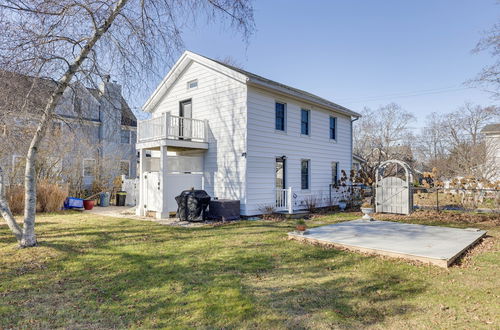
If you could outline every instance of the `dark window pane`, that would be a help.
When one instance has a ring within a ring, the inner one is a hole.
[[[338,163],[336,162],[332,162],[332,184],[337,185],[338,183]]]
[[[301,189],[309,189],[309,161],[307,160],[302,160],[301,163]]]
[[[129,144],[130,142],[130,131],[122,129],[121,132],[121,143],[124,144]]]
[[[308,135],[309,135],[309,110],[303,110],[302,108],[301,113],[301,134]]]
[[[285,129],[285,104],[281,103],[276,103],[275,106],[275,129],[278,130],[284,131]]]
[[[330,139],[336,139],[336,118],[334,117],[330,117]]]

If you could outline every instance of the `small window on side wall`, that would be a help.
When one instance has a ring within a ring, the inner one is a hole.
[[[198,83],[197,79],[193,80],[192,80],[187,83],[187,89],[193,89],[198,87]]]
[[[275,105],[275,129],[281,131],[285,131],[285,124],[286,110],[286,106],[284,103],[276,102]]]
[[[309,189],[310,183],[310,179],[309,175],[310,171],[310,160],[301,160],[301,189],[304,190],[305,190]]]
[[[329,136],[331,140],[336,140],[336,128],[337,118],[335,117],[330,116],[329,123]]]

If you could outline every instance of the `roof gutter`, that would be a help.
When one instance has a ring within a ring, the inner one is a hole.
[[[351,119],[350,123],[351,123],[350,127],[351,137],[350,141],[351,147],[350,149],[351,153],[351,162],[350,167],[351,165],[351,171],[352,169],[353,150],[353,123],[358,120],[359,120],[360,117],[359,116],[352,119]]]
[[[360,117],[361,115],[351,110],[341,106],[333,103],[334,102],[328,103],[322,102],[321,100],[301,94],[285,88],[271,84],[261,80],[249,77],[247,83],[250,85],[273,91],[281,94],[287,96],[310,103],[314,104],[321,107],[344,114],[355,117]]]

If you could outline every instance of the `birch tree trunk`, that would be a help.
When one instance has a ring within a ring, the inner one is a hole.
[[[76,59],[68,68],[62,77],[58,82],[57,87],[51,95],[30,145],[26,160],[25,177],[24,181],[25,191],[24,223],[20,243],[20,247],[28,247],[36,245],[35,224],[36,202],[36,171],[35,173],[37,155],[40,144],[53,117],[54,111],[64,92],[69,85],[72,79],[97,42],[110,27],[117,16],[129,0],[120,0],[109,16],[95,31]]]
[[[233,27],[242,32],[246,42],[254,29],[253,10],[250,0],[192,0],[188,1],[170,0],[115,0],[111,1],[79,0],[26,0],[20,1],[0,0],[0,42],[2,50],[0,54],[0,67],[23,75],[39,77],[60,77],[47,101],[40,106],[37,101],[24,111],[30,114],[36,114],[39,119],[27,153],[24,177],[25,199],[23,228],[15,223],[4,194],[0,198],[0,213],[6,220],[22,247],[34,246],[37,242],[35,231],[37,158],[41,158],[42,142],[54,118],[57,105],[61,103],[64,91],[76,80],[94,85],[96,78],[112,72],[120,73],[122,78],[131,89],[148,84],[146,77],[166,69],[165,60],[170,58],[182,47],[181,28],[201,13],[205,13],[210,22],[219,16],[224,23],[227,19]],[[8,106],[6,111],[0,111],[0,117],[16,116],[20,112],[18,106]],[[5,195],[5,182],[1,179],[0,187]]]
[[[5,220],[18,241],[21,242],[22,238],[22,231],[21,229],[15,220],[10,209],[7,201],[5,195],[5,184],[4,173],[2,168],[0,165],[0,213]]]

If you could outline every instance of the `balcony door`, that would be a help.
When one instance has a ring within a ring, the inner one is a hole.
[[[191,99],[188,100],[180,102],[179,119],[179,135],[180,139],[185,140],[189,140],[191,136],[192,124],[191,126],[192,121],[190,120],[192,117],[192,103]]]

